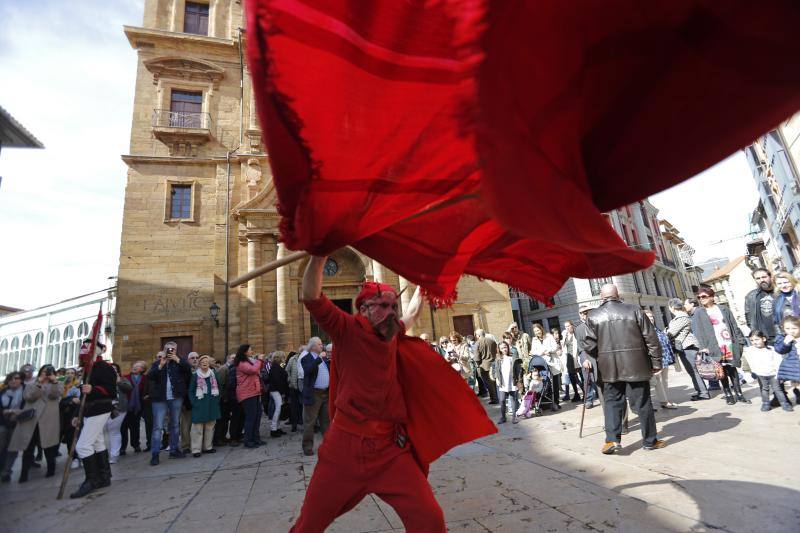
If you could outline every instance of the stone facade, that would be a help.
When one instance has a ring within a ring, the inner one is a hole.
[[[225,281],[289,252],[278,242],[278,217],[268,158],[262,146],[250,79],[242,58],[240,27],[244,26],[241,1],[212,0],[198,31],[197,4],[189,4],[195,11],[191,15],[184,0],[146,0],[143,27],[125,27],[125,34],[139,56],[129,155],[122,156],[128,167],[118,281],[119,287],[115,358],[125,366],[138,359],[151,359],[166,338],[179,338],[179,351],[191,349],[221,358],[227,346],[230,353],[243,341],[252,344],[257,351],[295,349],[317,330],[298,298],[304,262],[291,264],[226,292]],[[512,318],[507,286],[465,277],[458,286],[460,299],[451,309],[425,312],[416,333],[447,334],[453,329],[484,328],[494,332],[505,328]],[[355,250],[343,249],[333,254],[324,286],[325,294],[347,309],[364,279],[379,279],[400,287],[407,282]],[[209,309],[214,304],[221,309],[215,322]],[[406,304],[414,287],[402,295]]]

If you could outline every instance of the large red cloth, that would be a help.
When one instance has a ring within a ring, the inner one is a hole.
[[[405,426],[414,455],[423,471],[427,473],[429,464],[453,447],[496,432],[496,426],[492,423],[474,392],[448,364],[422,340],[401,333],[389,342],[380,339],[368,321],[361,315],[352,316],[337,307],[324,295],[317,299],[303,302],[318,323],[333,339],[333,353],[330,367],[329,400],[330,417],[334,425],[337,411],[341,411],[348,419],[356,422],[375,421],[389,422]]]
[[[800,108],[800,69],[793,68],[800,49],[795,33],[800,24],[800,2],[789,0],[648,0],[585,0],[578,3],[555,0],[374,0],[248,0],[248,59],[278,195],[282,237],[288,247],[322,255],[350,244],[439,297],[450,298],[463,272],[508,283],[543,301],[553,295],[568,277],[599,277],[642,269],[653,261],[653,253],[630,250],[600,213],[630,203],[682,181],[718,161]]]

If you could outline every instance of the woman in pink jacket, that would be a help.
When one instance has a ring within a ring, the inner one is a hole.
[[[240,404],[245,414],[244,429],[244,446],[248,448],[255,448],[266,443],[260,439],[259,431],[261,415],[261,403],[260,398],[262,390],[260,375],[263,362],[260,358],[252,358],[253,352],[249,344],[243,344],[238,349],[233,363],[236,374],[236,390],[237,400]]]

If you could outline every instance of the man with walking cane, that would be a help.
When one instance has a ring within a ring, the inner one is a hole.
[[[603,387],[606,442],[601,451],[605,454],[612,454],[622,449],[620,444],[627,398],[632,410],[638,414],[643,438],[642,448],[648,450],[663,448],[667,442],[658,439],[650,392],[649,379],[661,371],[662,363],[661,347],[652,325],[639,308],[621,301],[617,287],[611,283],[601,287],[600,295],[603,301],[599,307],[588,314],[586,325],[587,334],[583,345],[585,353],[597,359],[597,367],[603,381]]]
[[[80,498],[99,488],[110,486],[111,472],[103,430],[113,410],[112,402],[117,396],[116,384],[117,378],[114,368],[104,360],[102,355],[105,351],[105,345],[92,339],[86,339],[81,347],[80,362],[87,379],[80,389],[85,397],[85,405],[82,415],[73,420],[73,424],[81,432],[74,450],[82,462],[85,473],[85,479],[76,492],[70,493],[70,498]]]

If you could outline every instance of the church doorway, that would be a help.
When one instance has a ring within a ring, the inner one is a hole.
[[[309,315],[310,319],[311,333],[311,337],[315,336],[321,338],[324,344],[328,344],[331,340],[330,335],[322,329],[312,316]],[[352,314],[352,307],[353,303],[352,299],[346,298],[348,299],[331,299],[332,303],[348,314]]]

